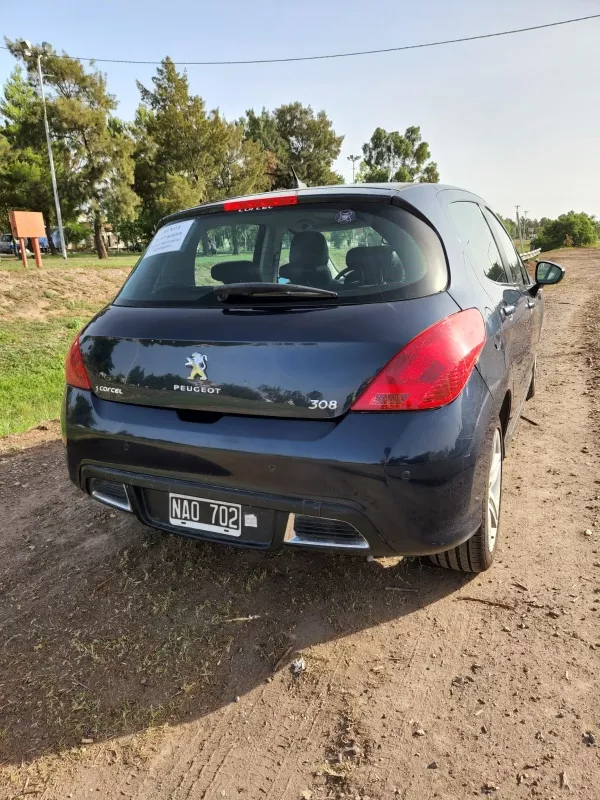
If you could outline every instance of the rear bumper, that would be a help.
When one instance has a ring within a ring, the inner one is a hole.
[[[135,406],[98,399],[90,392],[67,387],[62,421],[70,479],[84,491],[91,492],[93,478],[122,482],[127,488],[133,512],[145,524],[182,533],[157,517],[148,499],[151,492],[176,492],[250,507],[270,514],[267,533],[234,541],[227,537],[202,533],[198,538],[264,549],[275,549],[289,541],[289,514],[343,521],[354,527],[365,538],[371,555],[422,555],[444,551],[466,540],[480,525],[482,497],[486,487],[485,446],[495,414],[492,399],[479,373],[475,370],[461,396],[451,405],[435,411],[407,413],[349,414],[338,422],[230,416],[207,422],[182,421],[175,410]]]

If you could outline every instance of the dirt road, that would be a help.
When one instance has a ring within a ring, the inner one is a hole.
[[[359,559],[294,553],[264,557],[180,540],[144,530],[138,523],[94,504],[67,483],[60,442],[41,443],[0,460],[0,797],[74,798],[127,797],[148,800],[347,798],[453,799],[487,795],[500,798],[597,798],[600,773],[600,701],[598,691],[600,664],[600,534],[598,278],[600,250],[560,255],[569,275],[561,286],[547,293],[547,320],[540,360],[538,389],[506,461],[501,549],[492,571],[470,579],[415,561],[391,567]],[[294,677],[289,664],[301,652],[306,669]]]

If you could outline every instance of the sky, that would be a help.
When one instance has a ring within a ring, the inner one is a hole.
[[[532,217],[556,216],[571,209],[600,215],[600,19],[551,29],[488,40],[396,53],[291,64],[187,68],[191,91],[203,96],[209,109],[219,107],[227,119],[235,119],[251,108],[273,107],[297,100],[326,111],[337,133],[346,136],[335,168],[350,179],[352,171],[346,156],[359,153],[377,126],[400,131],[418,124],[440,169],[441,181],[480,193],[500,214],[514,217],[516,203]],[[274,58],[390,47],[486,33],[600,13],[600,0],[418,0],[253,0],[178,0],[172,5],[161,0],[103,0],[95,7],[80,0],[54,0],[49,14],[47,0],[28,0],[26,16],[20,3],[8,2],[2,10],[0,32],[9,37],[49,43],[73,56],[158,61],[168,54],[174,61]],[[144,65],[97,64],[107,76],[108,88],[119,99],[118,115],[132,120],[139,98],[136,79],[149,86],[156,67]],[[6,50],[0,50],[0,83],[5,81],[16,63]]]

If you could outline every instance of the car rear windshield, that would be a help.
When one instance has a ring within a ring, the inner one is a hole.
[[[115,301],[117,305],[153,306],[190,305],[205,307],[222,306],[217,287],[229,284],[252,283],[293,284],[334,293],[338,296],[285,296],[277,292],[251,300],[252,305],[352,303],[383,302],[421,297],[442,291],[448,282],[446,260],[439,238],[429,225],[407,210],[379,202],[334,203],[316,202],[249,211],[205,214],[169,223],[159,230]],[[250,299],[229,294],[227,304],[248,303]]]

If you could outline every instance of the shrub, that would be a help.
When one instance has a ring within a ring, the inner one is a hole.
[[[555,220],[547,221],[531,244],[533,249],[540,247],[544,252],[562,247],[583,247],[595,245],[599,232],[598,223],[593,217],[583,212],[579,213],[572,211],[562,215]]]

